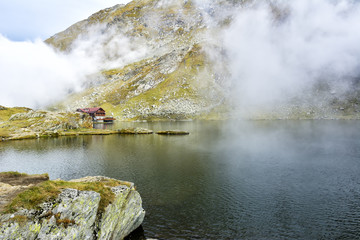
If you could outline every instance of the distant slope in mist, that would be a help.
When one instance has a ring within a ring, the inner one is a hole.
[[[83,84],[85,90],[70,95],[54,108],[72,110],[78,108],[99,106],[114,114],[118,118],[124,120],[135,120],[192,119],[196,118],[213,119],[221,119],[230,117],[259,118],[269,119],[278,118],[359,118],[360,107],[357,74],[351,74],[351,88],[347,86],[338,90],[337,80],[327,79],[325,75],[319,76],[303,85],[292,82],[279,81],[267,83],[264,79],[270,78],[280,79],[273,70],[265,71],[272,66],[272,60],[262,56],[267,49],[256,51],[257,45],[247,48],[247,39],[254,43],[257,39],[239,37],[238,26],[249,20],[239,19],[238,15],[259,15],[260,8],[256,1],[247,1],[140,0],[124,5],[119,5],[99,11],[88,18],[47,39],[46,43],[63,52],[94,60],[93,67],[96,71],[88,75]],[[274,4],[275,0],[266,5],[270,14],[265,17],[266,21],[271,17],[271,23],[280,25],[287,21],[291,12],[288,7]],[[254,29],[268,26],[254,25],[243,33],[252,36]],[[270,62],[260,65],[252,64],[248,65],[249,61],[259,62],[262,58]],[[286,62],[280,71],[286,72]],[[259,46],[267,45],[259,41]],[[254,53],[258,58],[250,57]],[[237,70],[246,68],[246,72]],[[283,79],[289,79],[291,73]],[[271,56],[277,55],[269,51]],[[249,9],[255,9],[252,13]],[[297,90],[293,91],[295,85]]]

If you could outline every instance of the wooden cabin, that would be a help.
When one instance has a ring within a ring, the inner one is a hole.
[[[111,122],[116,119],[111,116],[106,116],[106,114],[105,110],[99,107],[96,108],[80,108],[75,111],[79,112],[86,113],[90,115],[93,119],[94,121],[99,122]]]
[[[80,108],[75,111],[79,112],[86,113],[90,115],[93,119],[99,116],[101,117],[105,117],[106,113],[104,109],[97,107],[99,108]]]

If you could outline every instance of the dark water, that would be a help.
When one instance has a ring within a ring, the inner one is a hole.
[[[360,239],[360,121],[260,121],[256,122],[181,122],[159,123],[124,123],[120,128],[129,125],[140,126],[156,130],[180,129],[191,131],[191,136],[161,136],[157,135],[135,136],[101,136],[65,137],[54,139],[18,141],[0,143],[0,171],[14,170],[31,173],[49,173],[52,179],[60,178],[67,179],[77,178],[89,175],[102,175],[135,182],[143,200],[143,204],[147,214],[143,226],[147,237],[168,239]]]

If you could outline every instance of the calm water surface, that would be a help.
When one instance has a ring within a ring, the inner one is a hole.
[[[16,171],[32,173],[49,173],[52,179],[61,178],[66,180],[91,175],[101,175],[135,182],[142,197],[144,207],[147,212],[143,226],[147,237],[168,239],[360,239],[360,121],[268,121],[246,122],[197,122],[132,123],[117,123],[119,128],[133,126],[144,127],[155,130],[167,130],[174,129],[187,130],[192,133],[188,136],[161,136],[157,135],[135,136],[123,136],[119,135],[105,136],[65,137],[52,139],[17,141],[0,143],[0,171]]]

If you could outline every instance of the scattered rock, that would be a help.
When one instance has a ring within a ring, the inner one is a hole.
[[[130,128],[126,129],[122,129],[118,130],[118,133],[121,134],[152,134],[153,132],[154,131],[150,130],[144,128]]]
[[[31,110],[31,111],[24,113],[19,113],[12,115],[9,119],[9,121],[21,120],[25,120],[33,118],[42,118],[46,116],[46,112],[42,111],[35,111]]]
[[[189,135],[190,133],[186,131],[174,130],[169,130],[167,131],[160,131],[156,132],[157,134],[162,135]]]
[[[92,129],[93,125],[92,118],[87,114],[71,112],[52,112],[43,110],[41,111],[28,110],[24,108],[19,110],[15,108],[9,108],[8,112],[17,111],[26,111],[24,112],[19,112],[8,117],[6,111],[0,115],[0,119],[7,120],[4,122],[0,122],[0,132],[1,140],[15,140],[36,138],[43,137],[55,137],[59,136],[61,131],[80,129]]]

